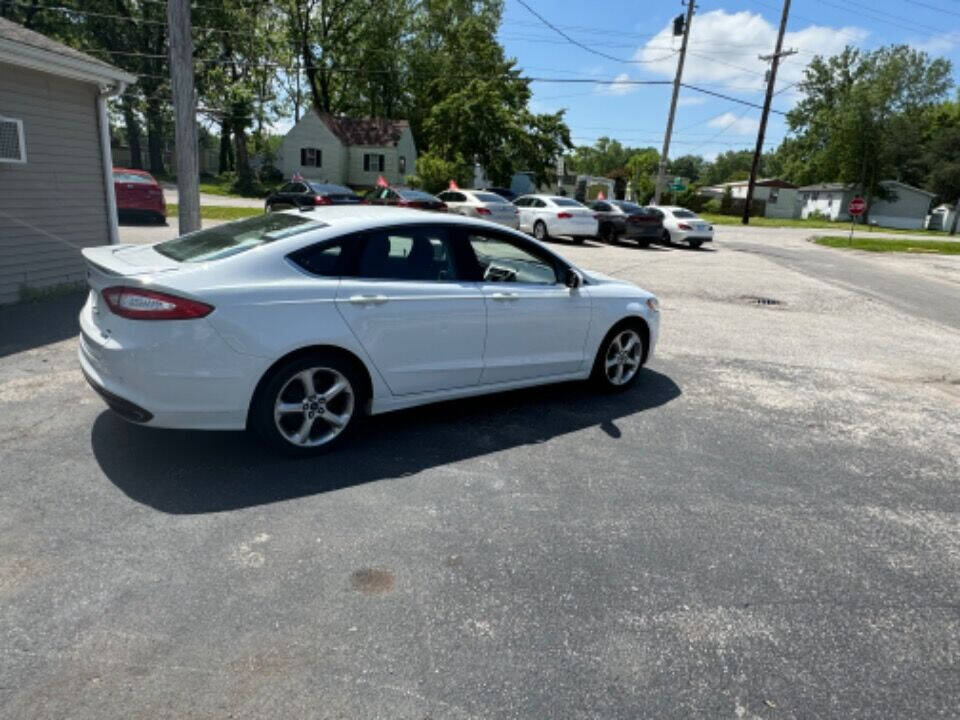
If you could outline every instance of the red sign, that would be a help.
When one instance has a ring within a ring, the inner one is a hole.
[[[604,192],[602,190],[600,191],[599,191],[596,199],[602,201],[606,200]]]
[[[451,190],[459,190],[457,183],[452,179],[450,179],[448,189]]]
[[[389,184],[385,178],[381,175],[379,175],[376,182],[376,186],[383,188],[389,187]]]
[[[865,199],[859,196],[854,196],[849,203],[848,211],[850,215],[856,217],[862,215],[866,210],[867,205]]]

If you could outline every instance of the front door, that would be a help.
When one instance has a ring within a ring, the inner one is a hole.
[[[487,328],[481,384],[489,384],[563,375],[581,371],[586,361],[585,348],[591,316],[591,303],[588,293],[581,289],[571,289],[564,284],[561,262],[535,244],[508,234],[470,228],[466,234],[467,244],[479,264],[480,286],[487,306]]]
[[[450,231],[442,225],[426,224],[374,230],[362,235],[353,268],[342,279],[337,296],[337,307],[394,395],[404,395],[466,387],[477,384],[480,380],[486,319],[484,299],[475,281],[463,280]]]

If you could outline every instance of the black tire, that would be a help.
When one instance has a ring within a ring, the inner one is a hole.
[[[575,245],[576,244],[580,245],[585,243],[586,238],[581,236],[575,236],[577,237],[573,237],[573,241]]]
[[[545,241],[550,237],[546,226],[544,222],[538,219],[533,226],[533,234],[536,239],[540,241]]]
[[[698,249],[702,246],[702,241],[698,240],[693,240],[689,242],[691,249]]]
[[[622,392],[635,384],[642,368],[647,354],[647,334],[640,325],[641,321],[625,321],[617,324],[607,333],[600,345],[595,359],[590,379],[591,383],[598,389],[605,392]],[[631,357],[636,360],[636,364],[631,375],[623,382],[618,384],[611,376],[606,362],[611,354],[611,347],[616,340],[622,342],[623,335],[630,333],[635,337],[637,344],[635,353],[631,352]]]
[[[614,244],[618,244],[618,235],[612,223],[604,223],[601,227],[599,235],[599,239],[605,243]]]
[[[648,239],[638,239],[638,246],[641,248],[648,248],[650,245],[650,240]]]
[[[292,359],[274,369],[263,381],[258,389],[251,406],[249,425],[268,445],[281,452],[294,457],[309,457],[327,452],[341,445],[353,432],[362,419],[366,408],[366,384],[360,370],[349,359],[338,353],[330,351],[318,351]],[[331,390],[341,378],[349,385],[325,402],[318,399],[329,381]],[[298,376],[313,369],[311,380],[315,391],[311,397],[307,395],[305,386]],[[289,438],[298,429],[306,428],[306,442],[298,444]],[[279,402],[289,406],[301,405],[304,411],[276,412]],[[325,420],[325,416],[341,418],[348,416],[342,427]],[[322,439],[332,432],[331,438]]]
[[[154,218],[154,222],[160,225],[167,225],[167,219],[165,215],[157,212]]]
[[[672,245],[672,241],[670,233],[668,230],[664,229],[661,238],[662,243],[668,246]]]

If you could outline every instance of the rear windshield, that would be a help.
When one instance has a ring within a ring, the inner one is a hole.
[[[622,201],[617,201],[613,203],[625,212],[642,214],[646,214],[647,212],[645,208],[633,203]]]
[[[332,184],[312,183],[308,183],[310,187],[314,192],[322,194],[327,194],[346,195],[353,196],[354,192],[350,189],[346,187]]]
[[[397,194],[401,196],[402,198],[410,200],[431,201],[436,201],[436,198],[432,195],[425,192],[414,190],[405,190],[396,190]]]
[[[507,201],[502,197],[492,193],[474,192],[473,194],[476,199],[481,202],[494,203],[501,203],[506,204]]]
[[[115,182],[135,183],[152,185],[156,184],[153,178],[133,173],[114,172],[113,176]]]
[[[698,216],[689,210],[681,209],[679,210],[672,210],[673,217],[685,219],[695,218]]]
[[[551,200],[555,205],[565,207],[582,207],[581,203],[575,200],[569,198],[559,197],[550,197]]]
[[[294,215],[278,213],[262,215],[194,232],[154,246],[155,251],[180,262],[203,262],[221,259],[267,243],[319,228],[328,227],[326,223],[316,221],[305,215]]]

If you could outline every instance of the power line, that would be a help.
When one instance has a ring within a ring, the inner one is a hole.
[[[570,43],[592,54],[617,62],[627,64],[640,64],[658,62],[671,56],[676,53],[676,50],[661,58],[657,58],[649,60],[628,60],[611,55],[595,49],[577,40],[572,37],[538,13],[523,0],[515,0],[522,6],[538,19],[542,23],[554,31]]]

